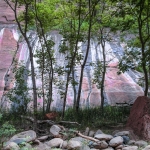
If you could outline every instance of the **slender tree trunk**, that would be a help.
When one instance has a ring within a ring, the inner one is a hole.
[[[148,72],[146,67],[145,56],[144,49],[143,48],[145,47],[142,46],[142,67],[144,72],[145,84],[144,96],[148,96],[148,88],[149,84],[148,77]]]
[[[5,1],[10,7],[13,11],[15,15],[15,19],[17,23],[19,29],[27,44],[29,50],[31,66],[31,74],[33,89],[33,100],[34,116],[34,124],[33,128],[36,132],[37,126],[37,119],[36,114],[37,116],[37,95],[36,88],[35,73],[33,59],[33,55],[32,48],[30,44],[30,41],[28,40],[27,33],[28,21],[27,19],[28,11],[30,3],[25,3],[25,9],[24,13],[25,17],[24,15],[25,19],[24,17],[25,21],[24,19],[25,23],[25,27],[23,29],[21,25],[21,24],[18,19],[17,12],[18,3],[17,0],[15,0],[14,5],[14,9],[13,6],[8,2],[10,1],[6,0]]]
[[[63,108],[62,115],[62,120],[64,118],[65,112],[66,102],[68,89],[69,81],[70,73],[67,73],[67,78],[65,91],[64,96]]]
[[[101,37],[101,44],[102,48],[103,60],[103,69],[102,76],[101,89],[101,109],[103,113],[104,101],[104,84],[105,80],[106,68],[106,61],[105,48],[105,39],[104,41],[103,37]],[[101,36],[103,32],[102,31],[101,29]]]
[[[50,79],[49,84],[49,97],[46,111],[49,112],[50,111],[50,107],[52,106],[50,106],[52,101],[52,97],[53,83],[54,72],[53,65],[53,60],[51,59],[53,59],[48,46],[47,39],[46,39],[44,31],[42,22],[39,18],[37,13],[36,0],[35,1],[35,9],[36,13],[35,13],[37,21],[39,22],[41,30],[41,34],[43,38],[44,42],[46,46],[50,61],[50,70],[51,70],[49,74],[49,81]]]
[[[80,102],[81,92],[82,84],[83,80],[83,76],[84,66],[82,64],[81,69],[80,78],[79,85],[77,98],[76,103],[76,110],[78,113],[79,109]]]
[[[81,0],[79,2],[79,11],[78,22],[79,20],[78,24],[78,28],[76,37],[77,37],[76,41],[75,42],[75,48],[72,58],[70,65],[69,63],[70,67],[67,73],[67,78],[65,91],[64,96],[63,109],[62,116],[62,120],[64,118],[66,103],[67,94],[68,90],[68,87],[70,79],[69,79],[72,69],[72,68],[74,65],[74,61],[75,61],[78,49],[78,45],[80,32],[81,28]],[[71,31],[72,29],[72,20],[71,22]],[[72,41],[69,41],[71,45],[72,45]]]
[[[81,92],[82,84],[83,80],[83,76],[84,68],[86,63],[90,48],[90,43],[91,35],[92,23],[95,7],[94,5],[92,11],[90,7],[91,7],[91,0],[89,0],[89,16],[90,14],[89,18],[90,16],[89,21],[88,35],[87,39],[88,37],[87,43],[87,47],[85,57],[82,65],[81,66],[80,78],[78,92],[76,103],[76,110],[78,113],[79,109],[80,102]]]
[[[73,108],[75,108],[76,102],[76,96],[77,92],[76,89],[76,85],[73,84],[74,97],[74,101]],[[75,75],[74,66],[72,69],[72,74],[73,82],[75,82]]]
[[[50,70],[49,75],[49,95],[48,100],[47,107],[46,111],[49,112],[50,112],[50,110],[52,99],[52,81],[51,76],[52,74]]]
[[[43,97],[43,115],[45,114],[45,90],[44,90],[44,67],[42,71],[42,75],[41,75],[42,76],[42,97]],[[44,62],[43,62],[44,63]],[[44,64],[43,65],[44,65]]]
[[[144,72],[145,84],[144,96],[147,96],[148,94],[148,88],[149,84],[148,77],[148,71],[146,67],[146,59],[145,61],[146,57],[145,50],[145,45],[144,36],[142,32],[143,26],[142,13],[144,9],[144,5],[145,1],[141,1],[140,10],[138,18],[139,37],[141,44],[142,58],[142,67]]]

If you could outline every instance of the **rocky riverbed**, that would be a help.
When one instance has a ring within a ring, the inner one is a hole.
[[[49,130],[49,134],[44,136],[37,136],[36,132],[32,130],[25,131],[17,134],[13,136],[10,140],[6,142],[4,147],[3,150],[13,150],[11,149],[18,150],[69,150],[140,150],[150,150],[150,145],[148,145],[148,142],[141,140],[134,135],[132,131],[133,130],[126,130],[118,131],[120,130],[115,131],[111,134],[107,134],[103,132],[103,131],[99,129],[96,131],[91,130],[87,127],[84,132],[80,132],[72,129],[64,128],[63,126],[57,125],[52,125]]]

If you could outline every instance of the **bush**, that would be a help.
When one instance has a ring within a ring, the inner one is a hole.
[[[130,109],[129,107],[125,107],[121,106],[122,107],[116,106],[105,106],[102,114],[101,108],[96,107],[98,108],[90,108],[80,109],[78,113],[72,108],[70,108],[66,110],[64,120],[71,121],[76,121],[84,126],[95,126],[93,127],[99,126],[103,126],[111,124],[112,125],[116,125],[118,123],[125,123],[127,116],[129,116]]]
[[[11,136],[16,132],[16,130],[13,125],[11,125],[8,121],[4,123],[2,123],[2,114],[0,114],[0,125],[1,123],[0,130],[0,147],[3,147],[3,143]]]

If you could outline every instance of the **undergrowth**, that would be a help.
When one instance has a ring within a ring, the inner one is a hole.
[[[81,124],[83,127],[88,126],[94,127],[98,127],[110,125],[115,125],[119,123],[125,123],[130,112],[130,107],[112,106],[105,106],[103,111],[103,113],[99,107],[95,108],[90,108],[80,109],[78,113],[72,108],[67,109],[65,113],[65,117],[64,120],[71,121],[75,121]]]
[[[110,126],[110,125],[113,126],[117,125],[119,123],[123,123],[123,125],[126,121],[128,116],[129,116],[130,108],[128,107],[107,106],[105,106],[102,113],[101,109],[99,107],[95,108],[88,108],[80,109],[78,113],[72,108],[67,109],[65,112],[65,116],[63,120],[68,121],[81,123],[81,126],[75,125],[74,124],[72,128],[72,125],[68,124],[68,127],[73,129],[75,128],[81,130],[86,128],[84,127],[89,127],[97,129],[97,128],[101,128],[101,130],[104,126],[106,128]],[[4,112],[0,111],[1,112],[0,117],[0,142],[0,147],[5,140],[5,138],[9,137],[15,133],[16,133],[29,129],[28,127],[32,126],[33,125],[26,120],[22,120],[19,113],[8,112]],[[42,111],[39,111],[37,114],[39,120],[43,119],[43,115]],[[27,116],[32,116],[31,112],[27,112],[26,115]],[[59,122],[61,119],[61,117],[60,118],[57,118],[56,122]],[[60,115],[58,116],[62,116],[61,115],[61,112],[58,112]]]

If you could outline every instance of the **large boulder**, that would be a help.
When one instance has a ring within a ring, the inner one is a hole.
[[[63,144],[63,140],[59,138],[55,138],[51,140],[48,142],[48,145],[52,148],[59,147],[61,147],[59,146]]]
[[[55,136],[58,136],[60,131],[61,131],[61,128],[59,126],[55,125],[53,125],[50,129],[50,133]]]
[[[77,150],[81,148],[82,146],[81,142],[72,140],[69,140],[67,147],[68,150],[75,150],[76,149]]]
[[[132,128],[135,133],[136,134],[140,137],[146,139],[146,140],[150,140],[150,98],[149,98],[145,96],[141,96],[137,98],[132,107],[129,118],[128,119],[126,126]]]
[[[123,144],[123,138],[121,136],[117,136],[119,137],[116,137],[110,140],[109,145],[109,146],[114,147],[116,147]]]
[[[24,142],[31,142],[35,140],[37,136],[36,137],[36,132],[32,130],[27,130],[29,131],[25,131],[17,134],[12,137],[9,141],[10,142],[14,142],[18,144],[20,144]]]

